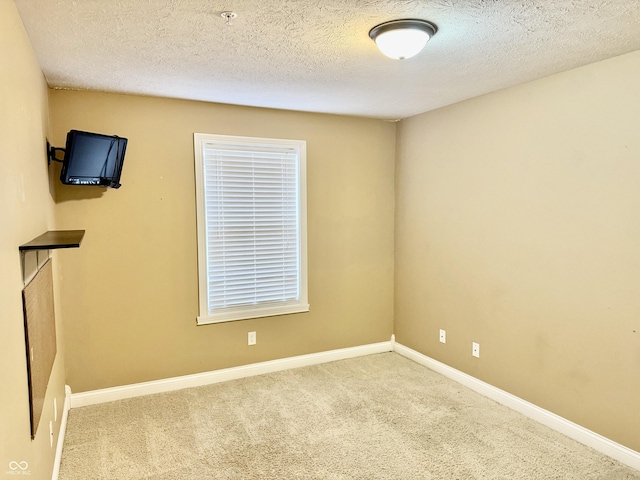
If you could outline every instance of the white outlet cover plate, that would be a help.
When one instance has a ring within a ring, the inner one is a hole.
[[[478,343],[473,342],[472,345],[472,355],[475,357],[479,358],[480,354],[480,347]]]

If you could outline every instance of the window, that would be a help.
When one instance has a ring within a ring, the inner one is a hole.
[[[196,133],[194,137],[195,151],[197,208],[199,289],[200,308],[198,324],[214,323],[308,311],[306,265],[306,142],[299,141],[213,135]]]

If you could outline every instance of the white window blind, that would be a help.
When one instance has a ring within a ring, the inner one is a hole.
[[[304,142],[197,134],[195,140],[198,201],[199,265],[200,275],[200,314],[197,323],[209,323],[308,311],[306,284],[306,233],[304,192]]]

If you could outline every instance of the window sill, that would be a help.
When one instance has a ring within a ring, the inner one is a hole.
[[[309,312],[310,308],[310,304],[295,304],[293,305],[281,305],[268,307],[256,308],[249,310],[245,309],[228,311],[212,315],[197,317],[197,325],[203,325],[228,322],[242,320],[292,314]]]

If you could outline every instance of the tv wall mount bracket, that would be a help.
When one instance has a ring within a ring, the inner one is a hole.
[[[46,143],[47,155],[48,165],[50,165],[52,161],[57,161],[55,162],[63,163],[62,159],[57,158],[57,152],[61,152],[64,153],[67,151],[63,148],[60,148],[52,146],[49,142],[48,139]]]

